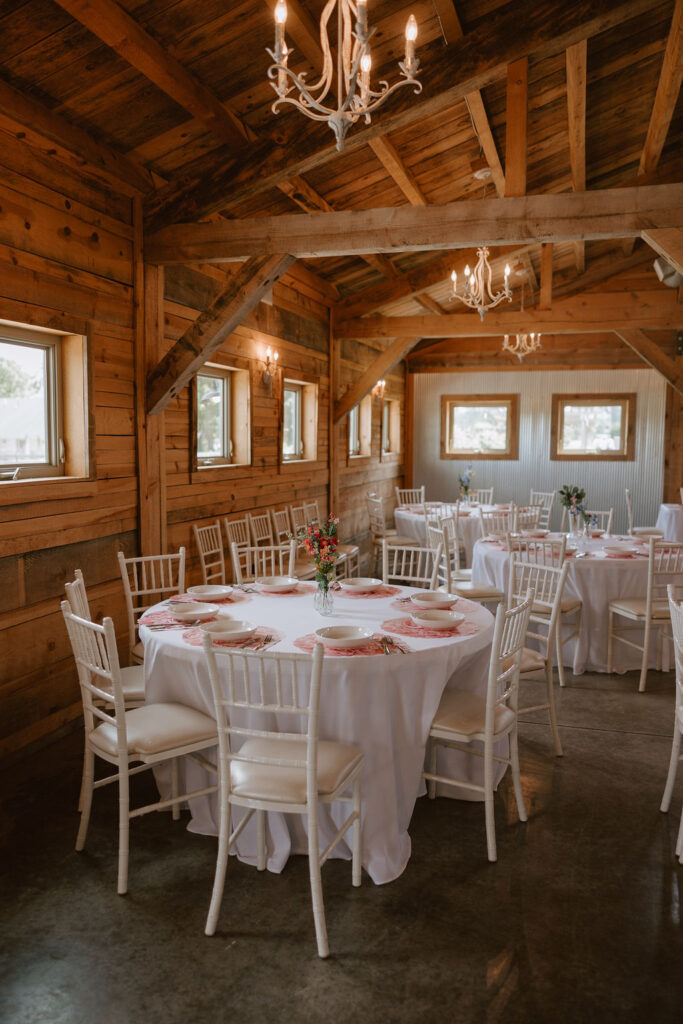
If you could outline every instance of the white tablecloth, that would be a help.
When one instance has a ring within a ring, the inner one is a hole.
[[[481,522],[480,513],[481,509],[490,510],[497,506],[479,506],[472,509],[466,514],[459,514],[459,532],[462,545],[465,550],[465,567],[470,567],[472,563],[474,545],[481,536]],[[419,510],[412,510],[408,508],[397,508],[394,513],[395,523],[398,533],[417,541],[422,545],[426,545],[426,526],[424,514]]]
[[[570,665],[574,674],[579,675],[586,671],[607,672],[608,605],[610,601],[619,598],[645,598],[647,586],[648,558],[605,558],[602,550],[606,544],[621,543],[615,538],[595,539],[585,542],[589,557],[571,557],[564,596],[579,596],[583,606],[579,638],[564,645],[564,665]],[[493,584],[507,593],[509,573],[509,554],[498,545],[481,540],[475,546],[473,566],[473,579],[478,582]],[[621,673],[641,666],[641,653],[617,641],[614,645],[614,670]],[[650,657],[651,668],[655,666],[656,653],[655,642],[657,633],[654,629]],[[642,642],[642,631],[636,629],[631,637],[635,642]],[[632,544],[632,538],[623,538],[624,547]],[[667,659],[668,645],[664,645]]]
[[[665,539],[677,542],[683,542],[683,505],[679,504],[661,504],[656,523],[656,528],[662,530]]]
[[[411,847],[408,828],[416,798],[424,787],[421,777],[429,728],[446,685],[484,694],[494,621],[487,610],[463,600],[457,605],[478,628],[477,634],[436,639],[401,637],[411,648],[409,655],[338,657],[325,658],[320,709],[320,738],[343,741],[360,747],[365,755],[363,779],[363,865],[376,883],[387,882],[399,876],[409,860]],[[244,603],[224,605],[226,613],[278,630],[286,635],[275,649],[294,652],[293,640],[324,625],[347,623],[380,630],[382,622],[408,614],[391,607],[392,601],[413,591],[403,587],[395,598],[345,598],[336,592],[334,617],[324,619],[314,611],[312,593],[284,596],[244,595]],[[213,716],[214,710],[203,649],[186,644],[181,631],[153,631],[141,626],[140,634],[145,646],[146,692],[148,702],[180,701]],[[269,814],[269,870],[281,871],[291,851],[306,853],[305,831],[298,815]],[[212,795],[192,800],[190,830],[203,834],[217,833],[216,798]],[[465,778],[481,780],[482,759],[451,752],[446,756],[458,758],[458,772]],[[343,818],[344,809],[320,807],[321,844],[325,846],[335,831],[332,820]],[[251,821],[240,839],[237,854],[248,863],[255,863],[255,823]],[[185,761],[186,782],[193,789],[207,784],[207,774],[193,762]],[[349,848],[340,843],[338,856],[350,856]],[[157,775],[162,792],[169,776]]]

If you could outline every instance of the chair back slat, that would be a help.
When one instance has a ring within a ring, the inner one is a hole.
[[[524,602],[529,591],[533,591],[534,597],[530,620],[544,625],[548,630],[544,633],[530,631],[529,635],[538,641],[545,659],[551,651],[559,618],[563,592],[570,564],[565,560],[561,566],[543,565],[518,561],[513,553],[510,559],[509,574],[508,607],[513,608]]]
[[[663,605],[669,601],[668,586],[683,586],[683,543],[677,542],[671,542],[655,537],[650,537],[649,544],[648,584],[646,615],[651,616],[656,607]]]
[[[66,596],[73,614],[83,619],[91,620],[92,618],[82,571],[76,568],[73,581],[65,583]]]
[[[428,547],[389,545],[385,538],[382,542],[382,560],[383,580],[385,584],[392,582],[435,590],[437,583],[438,571],[444,549],[441,544],[435,549]]]
[[[494,486],[489,488],[481,488],[472,490],[470,493],[471,500],[483,505],[493,505]]]
[[[676,705],[679,715],[683,706],[683,586],[669,583],[667,587],[667,596],[669,607],[674,647],[676,676]]]
[[[374,540],[380,540],[385,534],[387,529],[383,498],[375,494],[366,494],[366,506],[368,511],[370,530]]]
[[[530,494],[530,505],[536,506],[540,506],[541,510],[540,517],[538,525],[545,529],[549,529],[552,512],[556,496],[556,492],[542,492],[531,489]]]
[[[530,506],[516,506],[514,521],[514,530],[520,530],[533,528],[539,526],[542,509],[540,505]]]
[[[123,584],[128,616],[130,647],[134,647],[137,641],[137,624],[140,617],[147,609],[167,596],[184,592],[185,588],[185,565],[186,555],[185,548],[181,547],[178,552],[173,554],[125,558],[122,552],[118,552],[119,566]]]
[[[231,553],[236,583],[240,584],[251,581],[258,577],[280,575],[292,576],[294,572],[297,545],[294,539],[283,544],[278,545],[238,547],[234,542],[231,546]]]
[[[482,531],[482,536],[495,535],[504,536],[515,529],[515,510],[513,505],[509,510],[492,510],[486,511],[482,510],[480,514]]]
[[[220,525],[220,520],[205,526],[193,525],[193,531],[200,559],[204,584],[225,584],[226,580],[225,573],[225,560]]]
[[[251,544],[255,546],[266,545],[273,546],[275,543],[271,519],[269,512],[254,515],[249,512],[246,517],[249,525]]]
[[[403,488],[395,487],[395,492],[397,505],[423,505],[425,502],[425,486],[415,488]]]
[[[521,658],[527,635],[528,627],[534,595],[533,591],[529,590],[518,604],[506,611],[501,603],[497,608],[489,667],[486,708],[486,732],[490,739],[494,733],[496,708],[504,704],[516,713],[518,704],[518,695]]]
[[[542,565],[561,567],[565,557],[566,549],[566,537],[551,540],[544,538],[521,537],[514,534],[508,533],[506,537],[508,552],[516,558],[518,562],[527,562]]]
[[[117,731],[117,742],[121,750],[127,750],[124,700],[114,626],[111,618],[106,617],[101,625],[75,615],[68,600],[63,600],[61,607],[77,667],[87,735],[95,729],[97,720],[113,724]]]
[[[274,541],[273,542],[277,544],[281,544],[287,542],[290,538],[292,534],[292,526],[288,508],[278,510],[272,509],[270,510]]]

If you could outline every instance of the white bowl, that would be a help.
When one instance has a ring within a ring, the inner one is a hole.
[[[520,536],[532,539],[543,539],[549,535],[550,531],[546,529],[525,529],[520,531]]]
[[[339,648],[357,648],[366,645],[372,637],[372,630],[357,626],[328,626],[316,630],[315,635],[326,647]]]
[[[283,576],[267,576],[255,580],[254,583],[257,589],[266,593],[283,593],[294,590],[299,582],[297,577]]]
[[[432,609],[428,610],[421,610],[411,613],[411,619],[417,625],[423,627],[440,630],[450,630],[454,628],[465,620],[464,614],[442,609]]]
[[[413,605],[419,609],[449,609],[458,599],[457,595],[449,594],[443,592],[433,591],[425,591],[424,593],[411,595],[410,600]]]
[[[199,585],[187,588],[187,593],[197,597],[201,597],[209,601],[228,597],[232,592],[232,586],[222,585]]]
[[[361,593],[374,591],[383,585],[382,580],[374,578],[356,577],[345,578],[338,581],[341,588],[350,592]]]
[[[603,548],[605,555],[609,557],[621,557],[630,556],[639,552],[638,548],[632,546],[620,545],[605,545]]]
[[[181,622],[188,622],[210,618],[216,614],[219,610],[217,606],[213,604],[194,602],[177,602],[172,606],[171,613],[175,619]]]
[[[256,631],[258,626],[249,622],[230,619],[226,617],[221,617],[212,622],[202,624],[200,628],[211,635],[213,639],[227,641],[235,641],[250,638]]]

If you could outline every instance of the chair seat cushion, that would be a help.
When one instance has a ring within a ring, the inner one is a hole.
[[[142,664],[144,661],[144,646],[142,641],[138,641],[131,650],[131,656],[133,660],[139,664]]]
[[[217,743],[217,726],[213,719],[197,710],[178,703],[148,704],[125,712],[128,753],[133,756],[137,754],[149,756],[206,740],[208,746],[212,741]],[[90,737],[92,745],[113,757],[117,756],[117,740],[116,729],[113,724],[103,723],[94,730]]]
[[[418,546],[418,541],[413,538],[398,534],[396,531],[388,531],[384,535],[376,538],[376,543],[380,544],[384,538],[388,541],[389,546]]]
[[[539,652],[529,648],[523,648],[520,666],[520,672],[523,673],[541,670],[545,670],[546,666],[545,660]]]
[[[311,558],[305,557],[307,558],[296,558],[294,566],[294,575],[301,578],[314,576],[317,570],[314,562]]]
[[[145,672],[144,665],[132,665],[132,666],[121,669],[121,679],[124,698],[126,702],[137,701],[142,702],[145,698]]]
[[[353,557],[359,555],[359,548],[357,545],[349,544],[338,544],[337,550],[340,556],[349,557]]]
[[[479,598],[496,599],[503,600],[504,594],[494,586],[478,583],[463,581],[456,579],[453,584],[456,593],[464,597],[474,599]]]
[[[561,599],[560,608],[562,614],[568,614],[580,608],[582,603],[580,599],[575,597],[567,597]],[[532,614],[539,615],[550,618],[550,612],[547,606],[535,603],[532,606]]]
[[[653,527],[650,528],[643,527],[639,528],[633,528],[632,533],[633,536],[642,536],[647,537],[652,536],[659,537],[663,537],[663,531]]]
[[[472,569],[471,568],[467,569],[459,569],[454,573],[453,578],[456,582],[471,582],[472,574]]]
[[[234,796],[285,803],[302,804],[306,802],[306,772],[304,768],[284,767],[233,760],[231,764],[231,788]],[[338,789],[362,760],[363,754],[357,747],[331,741],[318,741],[318,793],[323,796],[328,795]],[[254,758],[294,759],[304,761],[306,757],[306,741],[291,741],[268,739],[248,739],[237,754]]]
[[[645,618],[646,614],[646,598],[632,598],[630,599],[617,599],[610,602],[609,609],[617,613],[625,615],[632,618]],[[667,602],[654,602],[652,612],[653,618],[662,619],[667,619],[669,616],[669,608]]]
[[[486,697],[470,692],[448,689],[444,693],[431,727],[430,734],[443,738],[449,734],[470,738],[485,733]],[[514,723],[515,714],[508,706],[500,705],[495,709],[494,733],[504,732]]]

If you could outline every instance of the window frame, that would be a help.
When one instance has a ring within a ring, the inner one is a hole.
[[[372,394],[367,394],[350,410],[347,419],[347,463],[356,462],[361,459],[369,459],[372,454]],[[352,416],[355,412],[354,418],[357,423],[357,431],[358,445],[357,450],[351,451],[351,438]]]
[[[635,429],[637,409],[637,393],[625,393],[557,394],[552,394],[550,444],[550,461],[601,462],[635,461]],[[624,411],[622,418],[622,444],[620,449],[610,449],[603,451],[584,452],[578,451],[566,452],[558,450],[563,431],[563,412],[566,406],[621,406]]]
[[[0,319],[0,338],[11,343],[48,349],[49,380],[46,394],[49,456],[51,461],[47,463],[16,462],[0,465],[0,483],[4,489],[15,486],[27,494],[31,484],[38,486],[45,480],[82,488],[85,481],[89,490],[78,493],[90,493],[91,482],[96,479],[95,432],[92,414],[93,398],[92,340],[89,327],[82,335],[70,330]]]
[[[360,429],[360,407],[357,403],[349,412],[348,418],[347,439],[347,453],[350,458],[360,456],[361,452]]]
[[[380,424],[380,460],[387,460],[396,459],[400,456],[402,448],[401,413],[401,402],[397,399],[383,398],[382,402]],[[384,444],[385,440],[384,432],[385,424],[385,419],[387,420],[389,448],[385,448]]]
[[[206,364],[196,375],[196,415],[197,423],[195,433],[195,459],[197,468],[200,469],[233,464],[235,448],[232,426],[233,406],[233,371],[229,368],[220,366],[216,364]],[[200,456],[198,448],[200,403],[198,391],[200,377],[221,381],[223,396],[224,408],[222,412],[222,445],[227,454],[212,456]],[[203,372],[208,367],[211,372]]]
[[[192,378],[191,389],[190,445],[191,461],[191,482],[226,479],[236,468],[252,465],[252,370],[248,361],[238,357],[223,357],[221,353],[215,353]],[[232,453],[229,459],[219,456],[208,459],[199,459],[197,450],[198,392],[198,376],[222,376],[230,380],[230,396],[229,400],[230,418],[229,432],[232,445]]]
[[[282,433],[281,456],[283,462],[302,461],[304,454],[303,429],[303,385],[299,382],[288,380],[283,380],[282,397]],[[295,405],[295,415],[296,421],[294,426],[295,444],[295,452],[291,454],[284,452],[285,419],[285,395],[288,391],[296,396]]]
[[[519,393],[512,394],[450,394],[441,396],[441,416],[440,459],[475,460],[501,460],[514,461],[518,460],[519,444]],[[467,450],[454,450],[449,446],[450,411],[453,406],[506,406],[508,410],[506,438],[506,447],[505,451]]]
[[[279,434],[278,445],[280,469],[287,466],[297,466],[303,463],[318,462],[318,437],[320,378],[297,369],[288,368],[280,365],[279,400]],[[283,451],[284,435],[284,391],[295,384],[300,391],[300,417],[299,421],[300,439],[300,454],[285,456]]]

